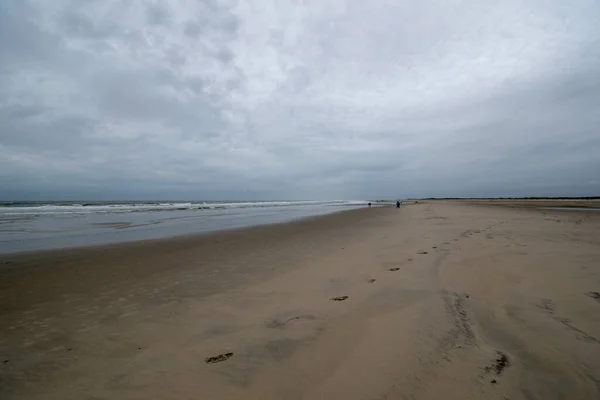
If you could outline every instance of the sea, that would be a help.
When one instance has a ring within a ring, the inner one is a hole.
[[[108,201],[0,202],[0,253],[17,253],[31,251],[107,244],[179,236],[284,222],[367,206],[368,201],[358,200],[336,200],[330,201]]]

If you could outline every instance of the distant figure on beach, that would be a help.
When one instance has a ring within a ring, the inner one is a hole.
[[[368,207],[371,207],[371,202],[369,202],[368,205]]]
[[[400,208],[400,203],[401,205],[400,201],[397,201],[396,204],[396,208]]]

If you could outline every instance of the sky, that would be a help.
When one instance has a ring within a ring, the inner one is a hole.
[[[1,0],[0,5],[0,199],[228,199],[362,199],[411,197],[573,196],[600,195],[600,4],[595,0],[372,0],[292,0],[223,1],[211,0]]]

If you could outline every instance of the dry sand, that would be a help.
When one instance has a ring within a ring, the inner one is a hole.
[[[387,207],[350,211],[303,221],[207,236],[146,242],[93,249],[50,252],[0,257],[0,399],[546,399],[600,399],[600,279],[600,213],[491,207],[453,202],[427,202],[396,209]]]

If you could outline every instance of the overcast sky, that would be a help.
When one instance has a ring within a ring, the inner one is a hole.
[[[143,1],[119,0],[1,0],[0,5],[0,198],[53,199],[357,199],[391,197],[572,195],[600,195],[600,4],[595,0],[373,0],[239,1],[195,0]]]

